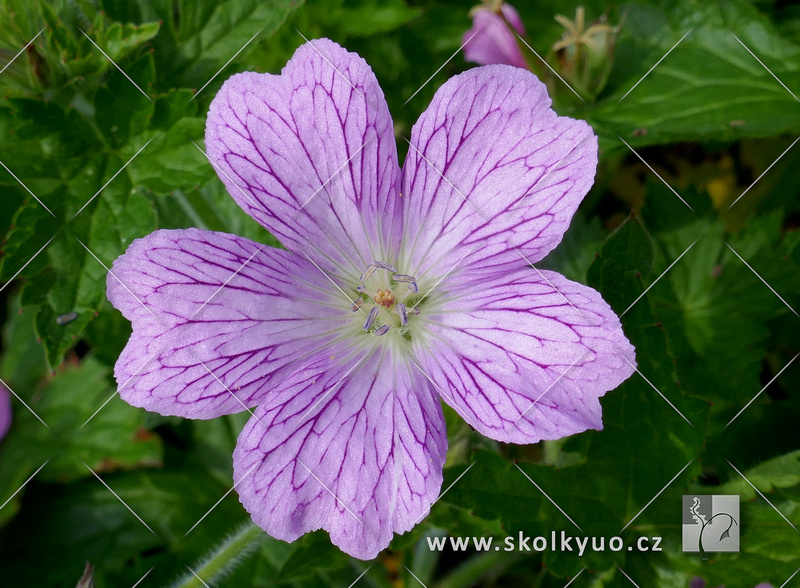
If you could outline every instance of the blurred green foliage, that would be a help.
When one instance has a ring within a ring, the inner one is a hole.
[[[628,586],[620,568],[642,586],[685,587],[694,575],[733,588],[769,581],[780,587],[800,566],[800,536],[774,509],[800,526],[800,470],[796,429],[800,405],[800,331],[800,168],[794,140],[800,128],[800,11],[790,3],[736,0],[621,3],[548,1],[518,3],[531,46],[557,68],[551,47],[564,32],[553,15],[573,16],[581,4],[589,17],[621,25],[608,82],[598,97],[583,104],[540,64],[559,113],[587,119],[600,137],[601,161],[596,183],[560,246],[542,265],[597,288],[622,318],[624,331],[635,345],[639,372],[602,400],[605,429],[524,448],[484,440],[447,411],[450,450],[444,488],[458,479],[427,518],[370,566],[346,557],[319,531],[290,544],[246,532],[248,517],[231,492],[231,454],[246,413],[200,423],[162,417],[129,407],[115,395],[112,367],[131,329],[105,299],[106,268],[135,240],[158,228],[194,227],[233,232],[277,247],[277,242],[229,199],[202,151],[206,108],[225,78],[238,71],[278,72],[304,38],[329,37],[368,60],[386,93],[402,155],[412,126],[442,82],[469,67],[458,52],[472,3],[435,0],[221,0],[65,0],[41,1],[3,0],[0,27],[0,216],[3,337],[0,376],[16,394],[13,426],[0,450],[0,585],[70,586],[77,584],[87,560],[95,566],[95,586],[131,586],[147,572],[150,585],[169,585],[229,534],[245,529],[233,547],[245,549],[216,586],[347,586],[363,573],[363,586],[461,586],[561,586],[581,571],[573,586]],[[431,553],[425,537],[547,535],[554,530],[582,536],[663,537],[662,552],[652,553]],[[742,500],[742,551],[701,560],[680,550],[680,494],[740,493]],[[153,531],[142,525],[108,489],[113,490]],[[728,460],[767,498],[755,493]],[[619,138],[636,149],[646,166]]]

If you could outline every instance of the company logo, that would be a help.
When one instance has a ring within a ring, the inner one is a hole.
[[[699,552],[703,560],[708,559],[708,553],[725,552],[739,552],[740,527],[739,522],[739,495],[684,495],[682,502],[682,551],[687,552]]]

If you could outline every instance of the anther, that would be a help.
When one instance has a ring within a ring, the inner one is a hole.
[[[367,268],[362,274],[360,278],[360,282],[363,283],[374,273],[377,268],[374,264],[374,263],[367,267]]]
[[[420,314],[420,310],[418,308],[414,307],[410,308],[412,309],[408,309],[407,313],[413,315],[418,315]]]
[[[361,285],[360,285],[356,288],[357,292],[362,293],[366,290],[366,288],[363,284]]]
[[[411,291],[418,294],[419,290],[416,282],[413,281],[408,283],[408,286]]]
[[[363,326],[363,330],[369,331],[377,316],[380,309],[376,306],[370,310],[370,312],[367,317]]]
[[[409,275],[405,274],[395,273],[392,277],[395,281],[408,283],[409,282],[415,282],[416,280],[415,278]]]
[[[401,304],[397,304],[396,309],[397,314],[399,315],[401,326],[407,326],[408,321],[407,320],[407,310],[404,304],[400,303]]]
[[[363,301],[363,299],[359,298],[355,300],[354,300],[351,305],[351,311],[355,312],[359,310]]]
[[[381,336],[385,334],[390,330],[390,326],[388,325],[383,325],[377,329],[374,333],[374,335],[379,336]]]
[[[381,268],[393,273],[397,271],[397,268],[387,263],[379,261],[373,261],[371,265],[372,266],[377,268]]]

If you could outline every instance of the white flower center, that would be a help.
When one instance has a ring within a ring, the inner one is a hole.
[[[384,335],[393,327],[399,330],[401,335],[407,336],[410,328],[409,317],[420,313],[416,306],[419,301],[417,295],[419,290],[415,278],[406,274],[398,273],[396,267],[381,261],[373,261],[362,274],[357,289],[359,297],[354,300],[350,307],[353,312],[361,310],[367,314],[362,329],[378,337]]]

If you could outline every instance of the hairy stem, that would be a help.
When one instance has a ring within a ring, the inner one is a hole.
[[[223,577],[232,571],[251,553],[260,545],[264,537],[263,531],[251,521],[247,521],[212,549],[173,584],[173,588],[204,588],[204,583],[211,587]]]

